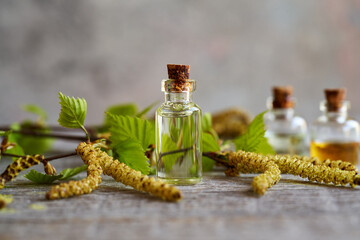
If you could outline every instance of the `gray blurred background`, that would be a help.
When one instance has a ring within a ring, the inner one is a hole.
[[[86,98],[88,105],[87,123],[101,123],[105,109],[108,105],[127,102],[137,102],[141,108],[155,101],[164,99],[160,89],[160,81],[167,77],[166,63],[191,64],[191,78],[198,80],[198,86],[194,99],[204,110],[214,112],[228,107],[237,106],[244,108],[255,114],[266,109],[266,101],[272,85],[294,85],[297,102],[297,112],[305,117],[310,122],[319,115],[319,102],[323,97],[323,87],[348,87],[348,98],[352,103],[351,115],[360,120],[360,109],[358,92],[360,88],[360,1],[318,0],[297,0],[256,1],[226,0],[216,1],[194,0],[175,1],[163,0],[128,0],[124,1],[100,0],[1,0],[0,5],[0,124],[7,124],[29,116],[18,107],[27,103],[38,104],[50,113],[50,123],[56,123],[59,111],[57,92]]]

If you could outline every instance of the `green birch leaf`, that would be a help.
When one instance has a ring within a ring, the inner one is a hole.
[[[155,143],[155,134],[154,125],[150,121],[142,119],[136,117],[126,116],[117,115],[117,116],[107,113],[110,117],[112,122],[110,130],[111,134],[111,141],[116,144],[131,139],[135,140],[140,143],[145,152],[149,145]]]
[[[0,131],[0,136],[5,136],[7,134],[6,131]]]
[[[217,141],[219,137],[218,136],[214,129],[212,127],[212,117],[210,113],[205,113],[202,118],[202,128],[203,132],[205,132],[210,133]]]
[[[47,120],[48,116],[45,110],[42,108],[34,104],[25,104],[27,105],[23,105],[22,108],[23,110],[36,115],[39,116],[40,119],[44,121]]]
[[[211,131],[212,127],[212,118],[210,113],[205,113],[204,115],[203,113],[202,122],[202,130],[205,132]]]
[[[119,161],[127,165],[133,169],[139,171],[140,171],[144,174],[149,174],[150,170],[148,159],[145,155],[145,152],[140,143],[135,140],[129,139],[129,140],[118,143],[114,145],[112,145],[113,151],[115,151]]]
[[[137,105],[133,103],[125,103],[127,104],[122,104],[110,106],[111,107],[107,108],[105,112],[108,112],[114,115],[125,115],[134,116],[138,110]]]
[[[265,132],[263,117],[266,112],[262,112],[254,118],[254,119],[250,124],[247,131],[244,135],[239,136],[238,138],[234,139],[234,143],[236,148],[236,150],[241,150],[251,152],[256,152],[258,146],[263,140]]]
[[[273,149],[272,148],[268,143],[266,137],[264,136],[266,131],[264,122],[263,117],[266,112],[267,111],[265,111],[256,116],[249,126],[247,132],[244,134],[233,140],[236,150],[241,150],[249,152],[261,153],[265,154],[269,153],[273,153]]]
[[[275,152],[272,146],[268,143],[268,139],[264,137],[265,139],[264,138],[260,144],[259,144],[256,152],[259,153],[266,155],[269,154],[275,154]]]
[[[82,165],[82,166],[74,168],[69,168],[65,169],[58,175],[49,175],[41,173],[33,169],[23,176],[33,182],[37,183],[38,184],[49,184],[57,180],[66,180],[84,171],[86,171],[87,167],[87,165]]]
[[[134,116],[138,110],[137,106],[136,105],[132,103],[127,103],[129,104],[114,105],[107,108],[105,112],[107,113],[111,113],[113,115],[123,115]],[[105,118],[104,123],[105,126],[109,126],[111,124],[111,120],[108,114],[105,114]]]
[[[109,129],[111,125],[112,120],[110,115],[107,113],[109,113],[113,115],[122,115],[135,116],[135,115],[138,110],[137,105],[136,105],[132,103],[125,103],[127,104],[123,104],[115,105],[111,106],[105,110],[105,113],[103,126],[102,126],[96,130],[100,133],[105,132],[109,132]]]
[[[210,134],[208,133],[204,133],[202,134],[203,152],[213,152],[220,151],[220,147],[218,143],[214,137]]]
[[[84,123],[87,111],[87,104],[85,99],[81,98],[68,97],[59,92],[59,96],[61,108],[61,112],[60,112],[58,121],[61,126],[69,128],[84,128]]]
[[[205,133],[202,134],[203,152],[213,152],[220,151],[220,147],[217,141],[212,134],[203,132]],[[207,157],[202,156],[202,163],[203,171],[210,171],[212,170],[215,163],[215,161]]]
[[[26,174],[23,176],[29,180],[38,184],[49,184],[53,182],[62,178],[62,175],[58,175],[54,176],[49,175],[38,172],[35,170],[33,169]]]
[[[61,180],[65,180],[70,178],[78,174],[87,170],[87,166],[86,164],[79,167],[71,168],[64,169],[63,171],[61,171],[60,175],[63,176],[59,179]]]
[[[153,144],[155,141],[155,136],[154,125],[150,121],[134,117],[128,116],[114,115],[107,113],[111,122],[110,132],[111,134],[110,141],[111,139],[111,147],[113,150],[115,156],[122,162],[126,164],[132,168],[140,171],[144,174],[148,174],[150,169],[149,166],[148,159],[145,155],[145,152],[149,145]]]

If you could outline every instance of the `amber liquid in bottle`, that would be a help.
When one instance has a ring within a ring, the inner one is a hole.
[[[321,160],[327,160],[325,159],[336,160],[340,160],[349,162],[355,165],[358,163],[358,158],[359,146],[358,142],[343,142],[345,143],[339,142],[311,142],[310,149],[310,155],[313,157],[317,157]]]

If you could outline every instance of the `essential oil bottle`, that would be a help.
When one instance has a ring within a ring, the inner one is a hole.
[[[202,178],[202,156],[201,143],[202,139],[201,118],[202,117],[201,110],[192,100],[192,94],[196,87],[195,80],[189,79],[190,65],[181,65],[167,64],[169,79],[163,80],[161,88],[165,95],[165,102],[156,110],[156,176],[164,181],[172,184],[187,185],[191,185],[201,182]]]
[[[277,154],[281,154],[302,155],[306,154],[307,146],[307,125],[304,118],[295,115],[294,107],[293,90],[292,86],[277,86],[273,88],[273,96],[268,99],[268,107],[269,111],[264,115],[264,121],[267,130],[265,135],[268,139],[269,144],[271,145]]]
[[[331,159],[329,160],[341,160],[356,164],[358,163],[359,141],[359,123],[356,121],[348,118],[348,110],[350,107],[350,103],[345,100],[346,89],[342,88],[337,89],[325,89],[325,94],[326,100],[320,103],[320,110],[324,113],[313,124],[311,131],[310,155],[316,157],[317,157],[321,160]]]

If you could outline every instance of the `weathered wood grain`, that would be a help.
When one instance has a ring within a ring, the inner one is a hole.
[[[49,189],[48,185],[34,185],[23,177],[19,177],[0,193],[13,195],[14,201],[7,209],[0,212],[0,240],[21,239],[133,239],[295,239],[353,239],[360,236],[360,188],[338,187],[309,183],[305,180],[296,177],[284,175],[281,181],[271,189],[262,197],[257,197],[251,190],[252,174],[234,178],[228,178],[220,171],[207,174],[202,184],[180,187],[184,194],[184,199],[178,203],[168,203],[115,182],[106,176],[99,189],[91,194],[64,200],[48,201],[44,198],[45,192]],[[55,166],[60,170],[64,167],[80,165],[79,159],[55,160]],[[30,207],[36,204],[45,209],[39,211]],[[0,170],[5,169],[5,162],[1,160]]]

